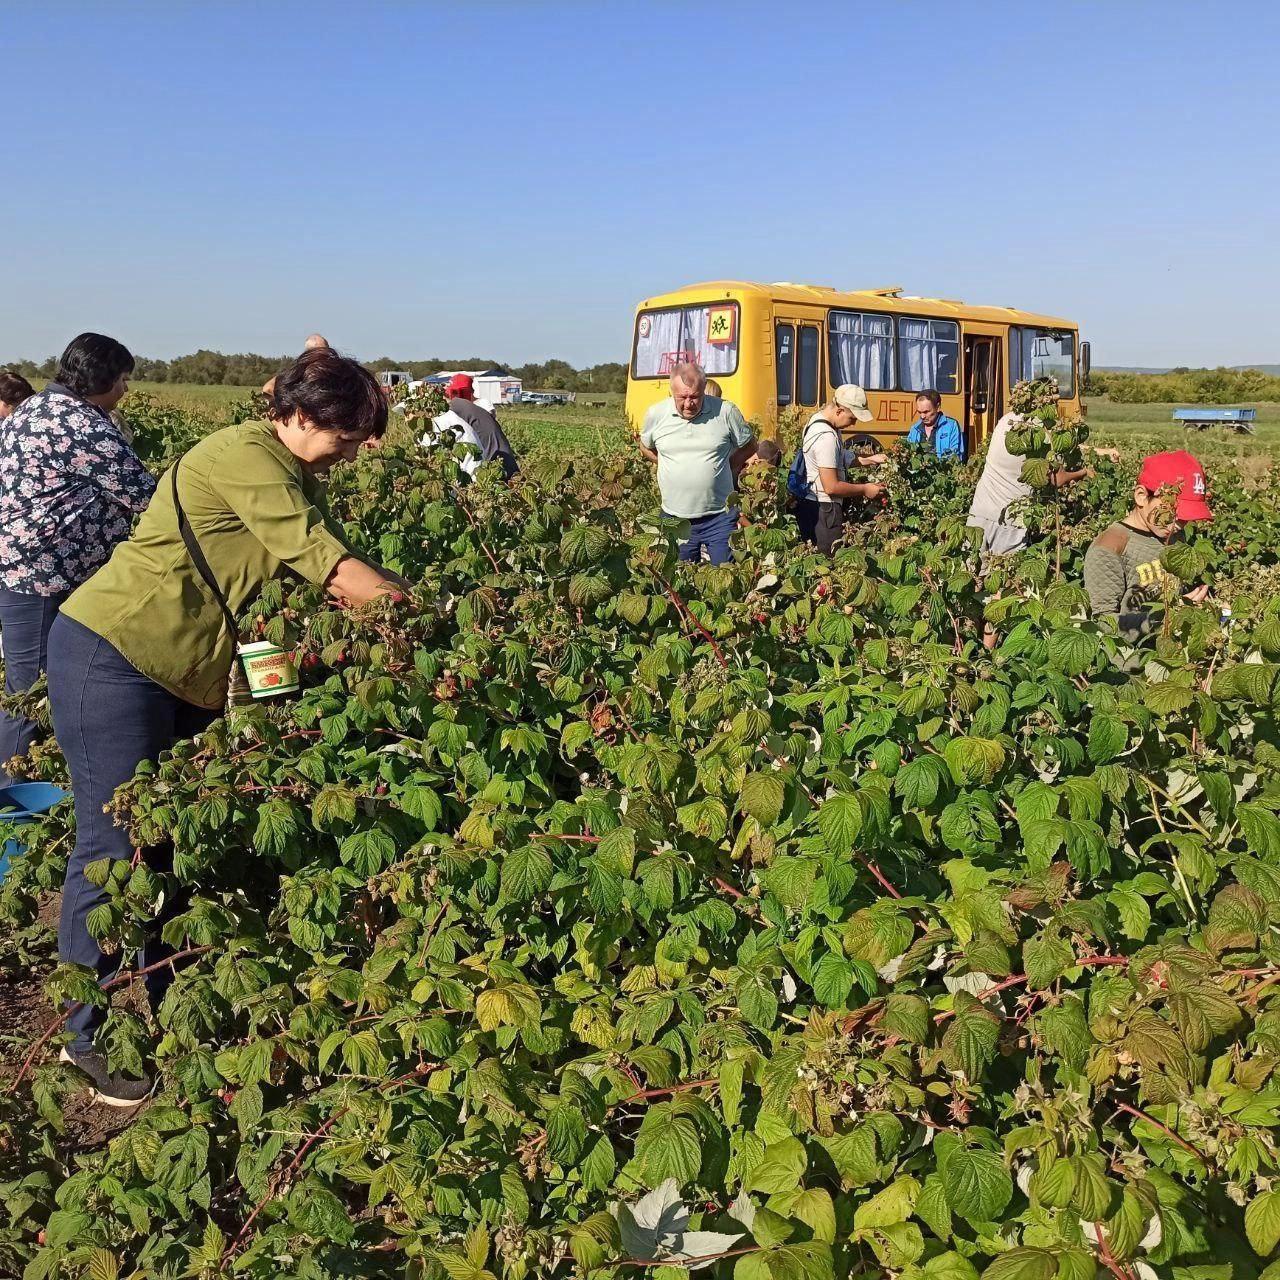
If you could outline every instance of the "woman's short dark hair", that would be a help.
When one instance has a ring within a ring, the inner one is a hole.
[[[0,370],[0,401],[11,406],[15,406],[34,394],[34,389],[24,376],[10,370]]]
[[[916,400],[925,399],[932,404],[935,408],[940,409],[942,402],[942,398],[939,392],[933,389],[927,389],[918,392],[915,397]]]
[[[385,431],[388,419],[388,402],[375,377],[357,361],[339,354],[329,347],[305,351],[292,365],[277,376],[271,396],[271,416],[282,423],[297,413],[319,428],[332,431],[362,432],[369,438],[380,438]]]
[[[60,358],[55,380],[76,394],[82,396],[100,395],[110,391],[121,375],[132,372],[135,366],[134,357],[124,345],[109,336],[93,333],[82,333],[72,340]]]

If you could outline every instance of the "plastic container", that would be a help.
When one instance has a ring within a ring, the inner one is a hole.
[[[19,782],[6,787],[0,787],[0,823],[25,824],[49,810],[68,795],[67,791],[53,784],[42,782]],[[16,839],[11,839],[5,842],[0,853],[0,883],[7,873],[11,859],[22,852],[21,842]]]
[[[269,641],[259,641],[239,646],[238,653],[248,682],[251,695],[255,699],[263,699],[297,691],[299,687],[299,674],[290,654]]]

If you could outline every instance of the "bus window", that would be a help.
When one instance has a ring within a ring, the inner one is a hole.
[[[794,324],[778,323],[775,326],[777,406],[780,411],[792,403],[794,380],[794,350],[795,328]]]
[[[1057,378],[1060,395],[1067,399],[1074,395],[1074,375],[1075,333],[1015,327],[1010,329],[1009,338],[1010,355],[1009,360],[1010,383],[1050,376]]]
[[[820,376],[820,329],[815,325],[801,325],[799,333],[797,389],[796,399],[798,403],[805,406],[817,406],[819,398]]]
[[[833,310],[829,311],[829,361],[830,379],[833,386],[851,383],[868,390],[890,390],[894,385],[892,317],[882,314]]]
[[[959,346],[959,327],[957,322],[906,317],[898,317],[898,360],[901,391],[936,390],[944,395],[958,391],[957,374]]]
[[[685,360],[694,360],[711,376],[732,374],[737,370],[739,341],[739,308],[736,302],[716,302],[642,312],[637,318],[632,363],[632,378],[666,378],[674,365]]]

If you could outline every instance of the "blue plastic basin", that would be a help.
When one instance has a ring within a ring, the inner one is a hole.
[[[0,787],[0,823],[23,824],[48,811],[70,793],[53,784],[42,782],[19,782],[6,787]],[[21,853],[21,844],[16,838],[6,841],[0,854],[0,882],[5,878],[11,858]]]

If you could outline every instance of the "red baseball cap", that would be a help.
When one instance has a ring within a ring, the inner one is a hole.
[[[1183,522],[1210,521],[1214,518],[1206,500],[1207,482],[1203,467],[1193,455],[1186,451],[1172,451],[1149,456],[1144,460],[1137,483],[1153,493],[1167,486],[1176,487],[1178,492],[1175,508],[1176,519]]]
[[[465,398],[471,398],[474,393],[474,386],[472,377],[464,373],[459,373],[452,376],[446,388],[449,397],[458,396]]]

